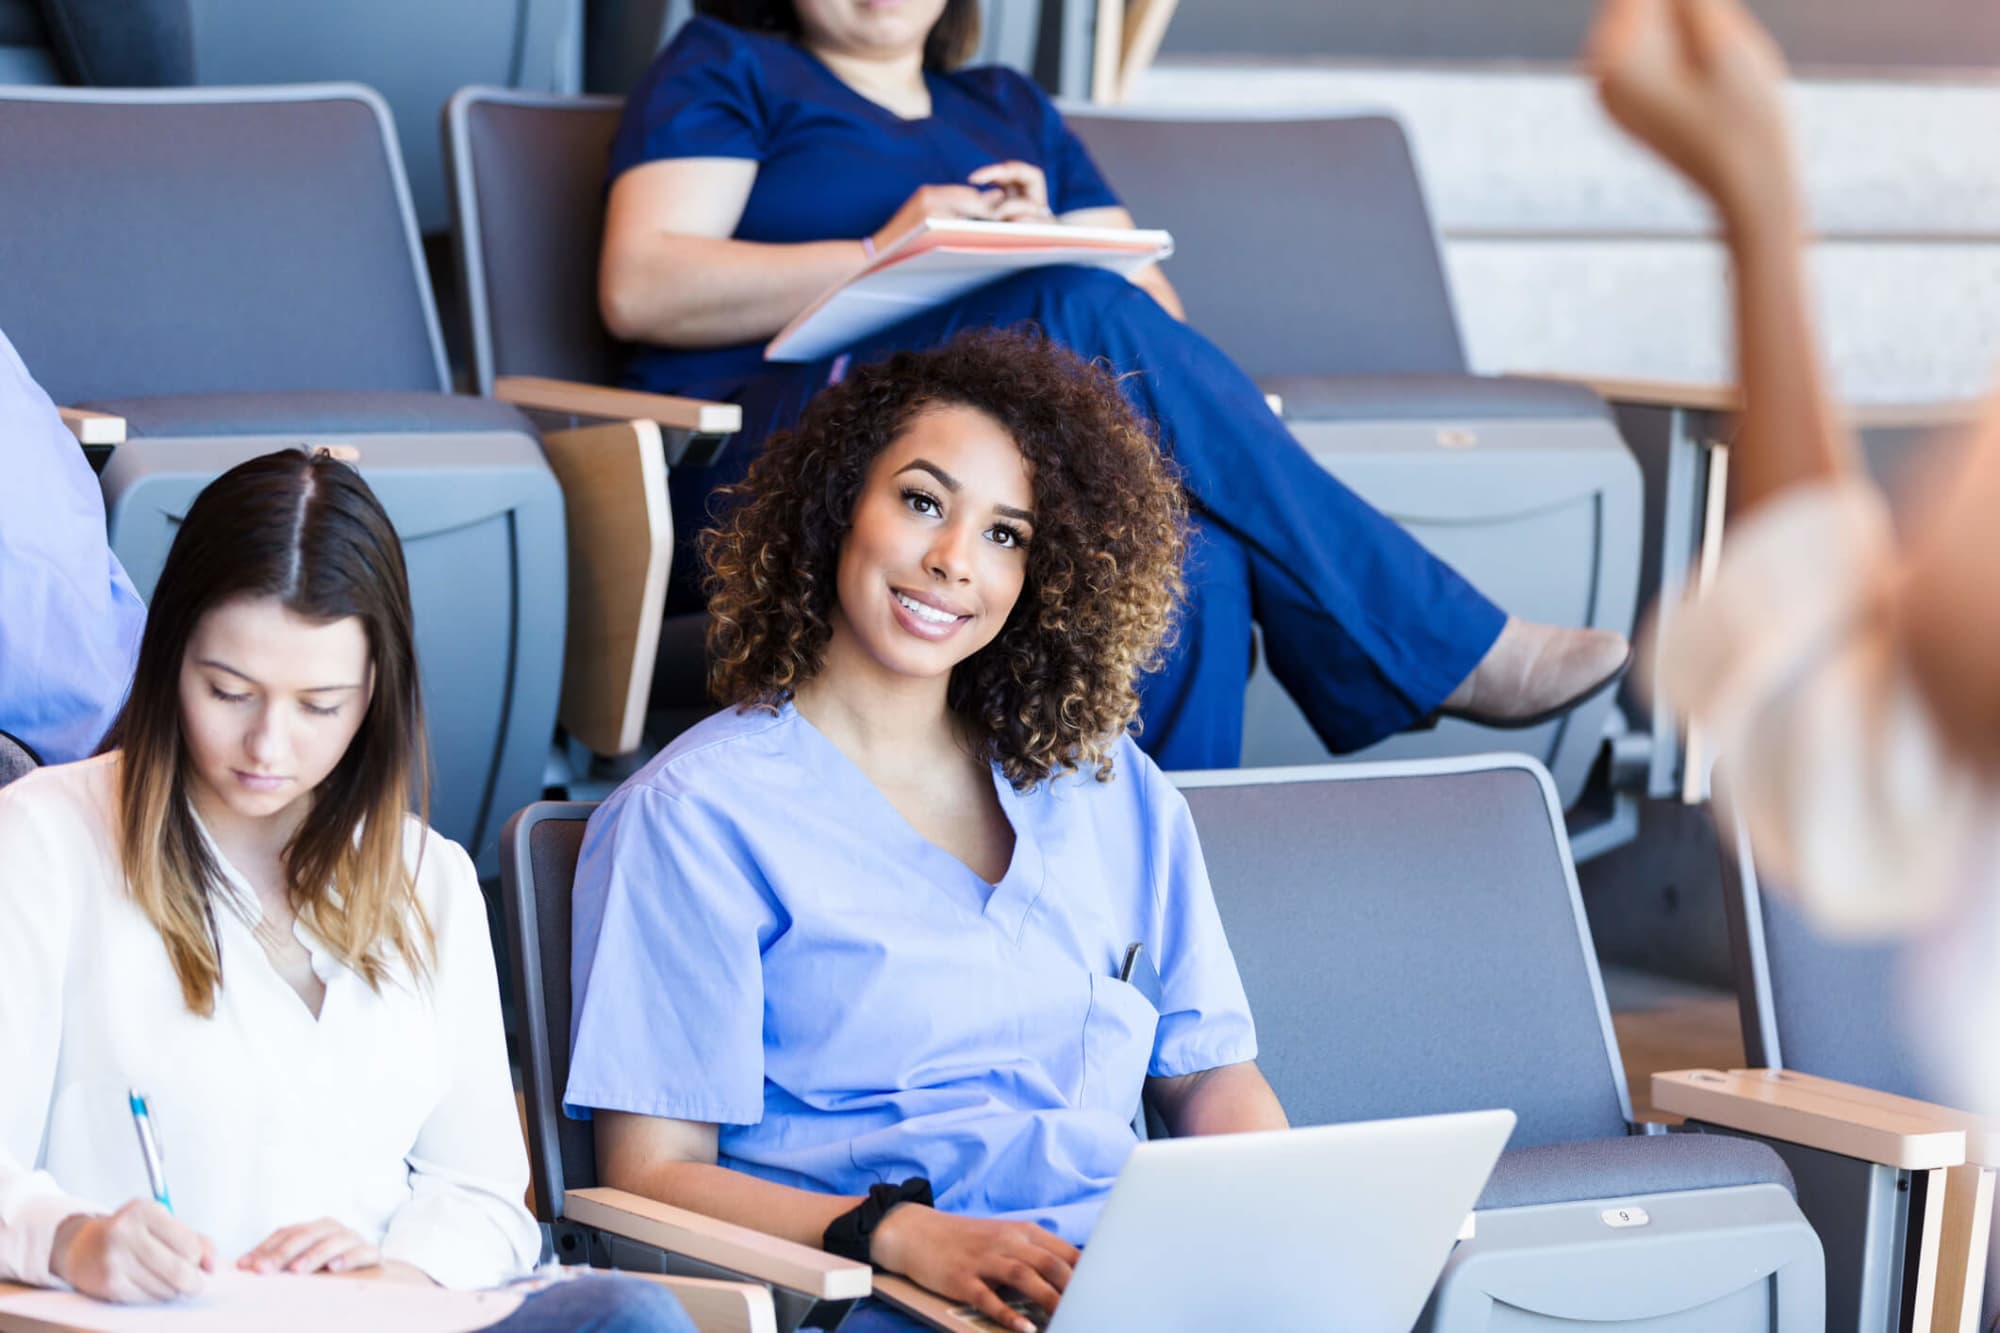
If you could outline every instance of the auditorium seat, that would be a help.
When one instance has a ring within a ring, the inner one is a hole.
[[[1995,1167],[2000,1167],[2000,1135],[1980,1118],[1938,1105],[1939,1081],[1916,1057],[1911,1016],[1900,1001],[1909,989],[1910,958],[1898,941],[1839,939],[1817,928],[1787,892],[1762,882],[1746,833],[1717,801],[1724,828],[1723,898],[1748,1068],[1743,1071],[1696,1071],[1665,1076],[1668,1105],[1704,1089],[1690,1080],[1711,1072],[1763,1096],[1774,1086],[1804,1096],[1832,1096],[1965,1130],[1967,1162],[1936,1173],[1775,1141],[1799,1181],[1801,1206],[1821,1232],[1828,1253],[1829,1327],[1893,1327],[1911,1278],[1908,1255],[1935,1245],[1935,1328],[1991,1328],[2000,1308],[1987,1291]],[[1716,1124],[1751,1130],[1737,1109],[1724,1104],[1706,1108]],[[1937,1215],[1938,1235],[1924,1235],[1928,1214]]]
[[[1189,319],[1279,400],[1287,426],[1325,467],[1451,563],[1509,612],[1532,620],[1632,632],[1638,607],[1643,498],[1640,471],[1601,397],[1575,384],[1471,374],[1429,212],[1402,127],[1387,116],[1246,120],[1161,118],[1077,107],[1068,118],[1139,224],[1170,230],[1177,248],[1164,267],[1186,304]],[[1608,737],[1624,729],[1610,693],[1537,728],[1503,733],[1456,721],[1390,739],[1360,753],[1367,758],[1415,757],[1504,748],[1530,753],[1551,768],[1565,809],[1577,805]],[[1243,761],[1251,765],[1309,763],[1329,757],[1297,708],[1261,665],[1249,689]]]
[[[1489,756],[1175,775],[1193,812],[1220,912],[1257,1022],[1260,1065],[1296,1126],[1505,1106],[1517,1114],[1517,1130],[1478,1205],[1474,1235],[1455,1249],[1419,1329],[1578,1332],[1625,1327],[1655,1333],[1820,1330],[1824,1279],[1820,1244],[1793,1197],[1791,1178],[1776,1151],[1734,1138],[1643,1133],[1633,1124],[1628,1089],[1552,783],[1543,768],[1524,756]]]
[[[476,391],[515,401],[587,407],[636,416],[652,428],[648,446],[662,457],[661,469],[713,457],[740,423],[740,409],[606,387],[617,378],[619,349],[600,322],[596,275],[603,216],[605,163],[620,104],[616,98],[557,97],[496,88],[466,88],[453,95],[446,112],[444,136],[461,304]],[[706,692],[705,613],[660,617],[656,602],[652,618],[636,633],[658,647],[616,739],[585,729],[600,753],[623,753],[638,745],[642,715],[651,717],[647,735],[657,745],[711,711]],[[671,544],[671,516],[661,514],[667,542]]]
[[[12,340],[57,402],[123,417],[131,433],[102,466],[112,544],[143,595],[156,577],[176,520],[205,481],[244,457],[301,442],[351,449],[402,534],[409,563],[433,759],[432,822],[493,872],[503,817],[541,793],[567,655],[613,656],[648,587],[664,588],[663,469],[648,474],[628,429],[607,446],[588,428],[543,439],[520,409],[449,392],[441,336],[386,108],[373,92],[350,84],[266,89],[131,91],[16,89],[1,91],[0,302]],[[636,479],[581,498],[620,506],[616,525],[565,521],[579,497],[564,493],[549,458],[591,448],[592,468],[615,446],[617,466]],[[566,593],[570,561],[596,559],[605,550],[635,574],[617,606],[585,606],[599,621],[579,625]],[[650,641],[626,645],[625,675],[650,676]]]

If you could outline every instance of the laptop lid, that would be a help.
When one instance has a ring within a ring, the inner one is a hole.
[[[1050,1326],[1050,1333],[1117,1328],[1254,1328],[1268,1333],[1337,1327],[1352,1333],[1405,1333],[1414,1323],[1514,1125],[1513,1112],[1501,1110],[1303,1128],[1277,1132],[1162,1140],[1141,1144],[1122,1172]]]
[[[1140,1143],[1122,1171],[1047,1332],[1088,1333],[1109,1329],[1238,1328],[1270,1333],[1337,1327],[1349,1333],[1405,1333],[1413,1325],[1515,1123],[1512,1111],[1496,1110],[1242,1134]],[[876,1292],[940,1329],[993,1328],[948,1301],[907,1299],[921,1290],[886,1278]]]

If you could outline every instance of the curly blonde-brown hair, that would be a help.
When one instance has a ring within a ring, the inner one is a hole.
[[[725,706],[775,709],[821,669],[830,635],[840,551],[871,463],[919,414],[932,406],[968,406],[1003,425],[1031,468],[1035,520],[1023,592],[995,640],[953,669],[947,703],[1017,790],[1093,764],[1099,781],[1111,777],[1110,746],[1138,714],[1137,676],[1157,665],[1183,595],[1186,512],[1182,491],[1145,423],[1124,400],[1110,374],[1036,332],[975,331],[932,350],[902,353],[854,371],[811,401],[794,430],[772,436],[742,483],[724,490],[725,517],[700,537],[711,623],[708,639],[711,693]]]

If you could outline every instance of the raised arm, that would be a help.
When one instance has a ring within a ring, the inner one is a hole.
[[[1735,0],[1608,0],[1593,33],[1590,52],[1606,108],[1621,125],[1690,178],[1716,204],[1734,264],[1737,342],[1745,406],[1731,463],[1734,509],[1745,515],[1795,485],[1861,477],[1851,434],[1831,400],[1808,309],[1801,254],[1803,211],[1781,100],[1784,63],[1767,34]],[[1879,592],[1881,632],[1938,724],[1937,731],[1959,758],[1990,770],[2000,764],[2000,610],[1989,592],[2000,573],[2000,544],[1992,536],[1990,516],[2000,504],[2000,418],[1989,412],[1959,473],[1939,486],[1908,528],[1918,535],[1914,549],[1884,564]]]
[[[1601,14],[1589,48],[1604,105],[1618,123],[1692,180],[1716,206],[1735,269],[1735,320],[1745,409],[1731,463],[1738,512],[1754,508],[1790,485],[1829,478],[1854,470],[1853,442],[1831,400],[1806,300],[1801,241],[1805,223],[1782,100],[1784,63],[1770,37],[1732,0],[1609,0]]]

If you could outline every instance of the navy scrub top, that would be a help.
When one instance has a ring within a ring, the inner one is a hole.
[[[706,157],[744,158],[761,164],[734,239],[779,244],[862,238],[875,232],[922,185],[963,183],[974,170],[997,162],[1020,159],[1043,168],[1053,213],[1119,205],[1118,200],[1049,99],[1026,77],[1000,66],[925,73],[934,108],[929,118],[905,120],[846,86],[806,49],[782,37],[737,29],[716,19],[697,17],[685,24],[629,99],[610,154],[610,179],[653,160]],[[632,386],[709,397],[729,397],[764,367],[761,341],[706,349],[636,348],[625,378]]]

